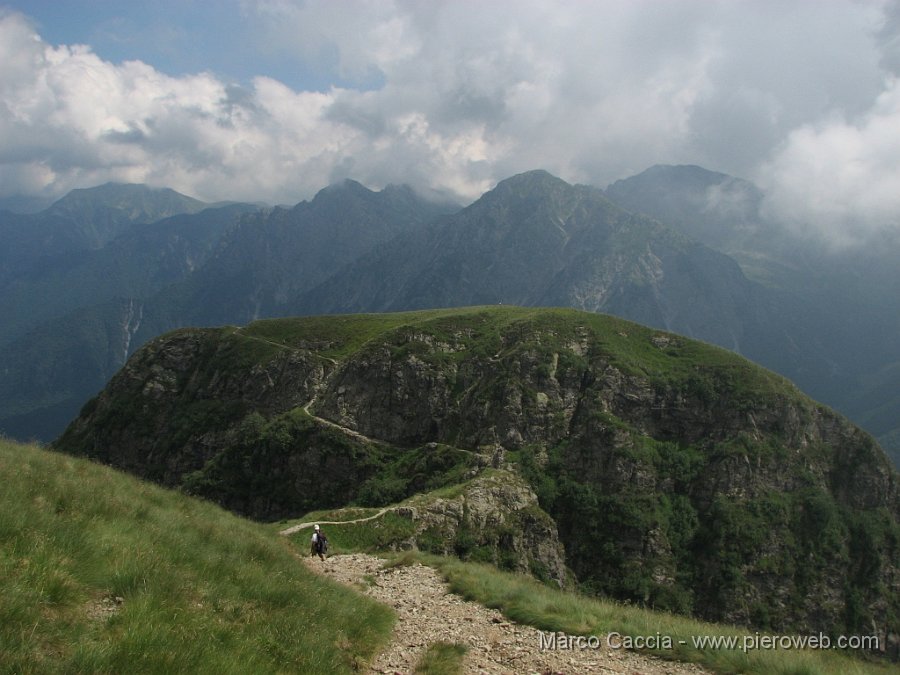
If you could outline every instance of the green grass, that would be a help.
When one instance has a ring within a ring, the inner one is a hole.
[[[463,645],[444,642],[437,642],[429,645],[426,651],[417,664],[414,671],[415,675],[456,675],[463,672],[463,660],[467,651],[467,647]]]
[[[534,328],[542,329],[542,350],[564,350],[567,336],[586,330],[590,333],[590,341],[618,367],[627,373],[646,377],[653,381],[686,380],[701,389],[713,380],[727,382],[738,393],[755,396],[798,396],[797,390],[788,380],[747,361],[727,350],[607,315],[587,313],[565,308],[530,308],[510,306],[477,306],[383,314],[367,314],[271,319],[257,321],[240,330],[243,338],[256,337],[290,347],[309,349],[329,358],[342,359],[356,352],[369,341],[382,338],[387,340],[390,333],[405,329],[421,329],[436,337],[461,339],[466,349],[456,354],[457,358],[473,353],[492,351],[503,343],[501,336],[525,335]],[[514,340],[507,349],[533,348],[536,344],[518,343]],[[561,337],[559,345],[547,341],[548,334]],[[659,335],[668,338],[667,342],[653,343]]]
[[[0,441],[0,628],[0,672],[31,673],[57,672],[222,673],[312,672],[354,672],[388,640],[394,616],[390,610],[337,585],[313,576],[297,559],[290,544],[264,527],[234,516],[210,504],[155,487],[93,463],[10,442]]]
[[[328,539],[330,555],[345,553],[353,551],[372,552],[384,550],[397,542],[411,538],[414,534],[414,525],[411,520],[389,512],[377,519],[359,523],[349,523],[338,525],[323,525],[322,530]],[[294,534],[290,537],[303,550],[308,550],[312,531],[308,528]],[[301,522],[308,522],[310,519],[308,514]]]
[[[417,554],[421,561],[436,568],[445,576],[453,591],[468,599],[501,611],[512,620],[552,632],[561,631],[571,634],[601,636],[601,644],[610,632],[633,636],[671,636],[673,649],[646,650],[665,659],[698,663],[716,672],[797,675],[841,675],[898,672],[888,664],[868,662],[834,650],[754,650],[695,648],[692,643],[693,636],[755,635],[737,628],[703,622],[681,616],[647,610],[551,588],[525,576],[502,572],[488,565],[462,562],[454,558]]]
[[[735,636],[740,641],[760,634],[736,627],[710,623],[665,612],[651,610],[568,591],[562,591],[523,575],[501,571],[490,565],[461,561],[454,557],[431,555],[416,551],[405,551],[388,555],[385,567],[409,565],[420,562],[437,568],[448,581],[452,590],[465,598],[499,610],[511,620],[551,632],[561,631],[575,635],[597,635],[603,640],[611,631],[626,636],[669,636],[673,642],[670,648],[643,650],[669,660],[697,663],[718,673],[750,673],[790,675],[832,675],[899,672],[888,664],[872,660],[859,653],[830,650],[752,650],[700,647],[694,645],[693,638],[703,636]],[[363,523],[328,526],[328,536],[339,545],[332,552],[341,553],[358,552],[385,553],[389,545],[411,534],[412,523],[391,513],[381,518]],[[341,520],[359,510],[311,513],[303,521],[314,515]],[[299,541],[305,546],[309,533],[304,530]]]
[[[413,326],[449,316],[470,316],[483,313],[493,308],[473,307],[379,314],[331,315],[309,317],[259,320],[248,325],[241,331],[244,336],[258,337],[288,346],[312,349],[325,356],[339,359],[355,352],[370,340],[404,326]],[[515,308],[518,313],[529,311]]]

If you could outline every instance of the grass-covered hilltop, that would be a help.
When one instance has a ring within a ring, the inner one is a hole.
[[[804,396],[790,382],[722,349],[611,317],[568,310],[480,307],[460,310],[263,320],[242,328],[186,329],[161,336],[136,353],[55,444],[56,449],[101,460],[146,478],[208,498],[242,514],[267,521],[297,516],[313,509],[394,506],[387,515],[394,543],[529,572],[539,578],[655,607],[777,632],[880,635],[882,645],[894,650],[900,629],[900,544],[898,476],[872,438],[835,413]]]

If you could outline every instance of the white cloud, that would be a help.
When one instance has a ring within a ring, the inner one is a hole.
[[[358,2],[351,5],[280,0],[255,5],[277,36],[294,36],[301,52],[330,53],[340,74],[383,82],[365,97],[344,96],[331,111],[331,117],[359,130],[377,151],[348,157],[342,167],[365,181],[415,181],[449,185],[472,197],[495,181],[516,172],[541,166],[567,179],[602,184],[658,163],[697,163],[741,176],[756,177],[793,131],[830,115],[863,115],[881,90],[886,48],[895,43],[884,26],[891,9],[880,2],[785,3],[761,0],[714,3],[690,0],[675,2],[608,0],[602,3],[472,2],[423,3],[410,0]],[[457,153],[428,152],[397,130],[410,116],[419,119],[441,146],[451,144]]]
[[[764,181],[773,194],[769,208],[799,220],[828,222],[831,231],[848,219],[858,229],[889,220],[897,208],[890,153],[896,136],[896,82],[886,78],[897,43],[897,6],[873,2],[787,3],[759,0],[710,3],[706,0],[614,0],[583,2],[364,0],[343,2],[245,1],[246,33],[238,36],[295,61],[302,68],[329,72],[345,85],[324,91],[296,91],[262,73],[242,88],[207,72],[173,78],[142,62],[109,63],[85,47],[46,45],[22,15],[0,14],[0,184],[4,192],[55,193],[108,180],[142,181],[168,186],[207,199],[247,199],[289,202],[308,197],[328,182],[349,176],[373,187],[402,182],[474,198],[499,180],[519,171],[542,167],[568,180],[602,185],[657,163],[692,163]]]
[[[687,109],[703,82],[704,57],[691,48],[658,69],[648,63],[644,78],[625,85],[613,58],[627,49],[613,27],[598,38],[594,31],[602,12],[593,7],[586,22],[568,9],[521,5],[518,13],[503,5],[363,3],[350,8],[340,3],[271,3],[260,4],[260,11],[272,20],[274,40],[292,38],[302,54],[333,52],[341,73],[368,81],[359,89],[333,89],[328,92],[298,92],[261,75],[241,94],[209,74],[172,78],[141,62],[108,63],[84,46],[51,46],[42,42],[24,17],[10,14],[0,19],[7,53],[0,68],[2,91],[0,162],[3,173],[26,177],[6,189],[60,193],[72,187],[109,180],[158,182],[209,199],[225,197],[282,201],[307,196],[326,182],[349,175],[374,186],[405,181],[427,188],[449,189],[472,198],[510,173],[542,166],[571,179],[597,179],[611,163],[596,158],[629,153],[629,163],[652,161],[661,147],[677,147],[683,134]],[[634,23],[633,13],[622,3],[610,22]],[[568,44],[573,54],[560,56],[561,44]]]
[[[802,229],[825,232],[835,243],[844,244],[864,239],[871,233],[900,225],[900,80],[891,75],[871,109],[852,121],[837,117],[801,127],[791,133],[782,147],[760,172],[760,180],[768,192],[768,207],[772,215]]]
[[[352,4],[353,12],[335,10],[341,3],[267,2],[260,8],[279,40],[295,39],[300,55],[331,50],[342,74],[381,79],[382,85],[363,96],[347,93],[337,99],[331,118],[358,129],[377,151],[348,156],[346,164],[365,182],[408,181],[453,187],[472,197],[495,181],[518,171],[541,167],[573,180],[607,181],[650,163],[688,157],[687,143],[689,110],[706,87],[710,48],[699,29],[696,42],[668,38],[664,54],[655,52],[667,22],[698,14],[703,2],[655,8],[656,20],[647,23],[647,7],[628,2],[598,4],[576,3],[361,2]],[[415,118],[428,129],[426,143],[403,122]]]
[[[84,46],[52,47],[41,42],[27,21],[17,14],[0,18],[0,44],[5,46],[0,73],[0,162],[3,177],[19,176],[18,182],[4,182],[9,191],[61,193],[71,188],[111,180],[143,182],[165,185],[206,198],[270,199],[291,198],[307,189],[301,173],[323,154],[336,153],[357,131],[343,132],[323,117],[334,96],[311,92],[296,93],[273,81],[260,76],[250,92],[237,92],[207,73],[173,79],[136,60],[116,65],[104,61]],[[323,176],[320,170],[313,181],[321,188]]]

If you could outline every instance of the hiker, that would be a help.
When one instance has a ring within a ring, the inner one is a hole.
[[[327,539],[320,529],[320,525],[316,524],[314,526],[314,531],[311,540],[311,555],[318,555],[323,562],[325,559],[325,554],[327,551],[328,543]]]

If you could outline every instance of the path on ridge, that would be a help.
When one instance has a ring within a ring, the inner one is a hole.
[[[337,521],[312,521],[299,523],[280,531],[279,534],[286,536],[293,534],[303,529],[311,527],[315,524],[326,525],[338,525],[351,524],[369,521],[376,519],[382,516],[392,508],[390,507],[385,507],[375,514],[370,516],[360,518],[351,520]]]
[[[315,420],[325,425],[338,430],[361,441],[377,445],[388,445],[389,442],[368,436],[360,432],[323,417],[316,415],[311,409],[318,395],[314,394],[301,408]],[[233,332],[244,338],[257,341],[287,350],[300,351],[298,348],[253,335],[248,335],[242,332],[243,327],[237,327]],[[455,451],[479,457],[479,453],[461,448],[453,447]],[[320,358],[328,361],[337,367],[340,363],[332,358],[319,354],[315,354]],[[357,522],[355,521],[343,521],[347,522]]]
[[[232,334],[237,334],[246,339],[253,340],[291,351],[307,351],[321,359],[328,361],[334,365],[339,365],[337,360],[331,357],[325,356],[311,349],[302,349],[255,335],[249,335],[243,332],[244,326],[237,326]]]
[[[384,569],[384,560],[363,554],[329,556],[324,562],[311,558],[302,559],[309,568],[317,573],[363,590],[368,595],[394,608],[397,618],[390,645],[371,664],[369,674],[411,673],[429,644],[436,642],[459,643],[468,648],[462,672],[491,675],[510,674],[640,673],[650,675],[707,673],[697,665],[672,662],[621,649],[613,650],[604,645],[599,649],[541,650],[538,629],[511,622],[499,612],[465,600],[451,592],[437,571],[420,564]]]
[[[639,673],[649,675],[694,675],[707,672],[697,665],[672,662],[621,649],[585,649],[541,650],[538,629],[508,621],[500,612],[463,599],[449,591],[447,585],[435,569],[419,564],[384,569],[384,560],[365,554],[333,555],[323,562],[315,558],[301,558],[312,571],[353,587],[394,608],[398,616],[389,647],[377,657],[368,672],[372,674],[411,673],[429,645],[436,642],[458,643],[467,646],[463,672],[490,675],[604,673]],[[317,397],[313,396],[302,408],[317,421],[365,441],[379,444],[383,442],[316,415],[309,410]],[[391,509],[387,506],[373,515],[346,521],[317,521],[322,525],[350,524],[376,520]],[[260,337],[244,334],[241,326],[234,331],[244,337],[289,350],[296,348]],[[302,522],[279,532],[285,536],[313,526],[314,522]],[[322,356],[335,365],[338,361]]]
[[[370,443],[384,446],[384,442],[367,436],[357,431],[317,415],[311,411],[311,407],[314,403],[316,399],[316,395],[313,396],[302,408],[310,417],[323,424],[339,430],[359,440]],[[234,330],[234,334],[239,334],[242,338],[253,340],[291,351],[308,351],[270,340],[269,339],[243,333],[243,327],[239,327]],[[336,366],[340,364],[334,359],[311,351],[309,352],[324,360],[328,361]]]

